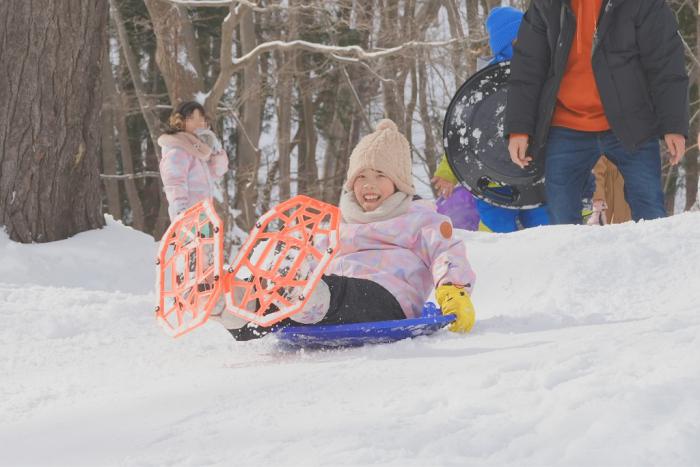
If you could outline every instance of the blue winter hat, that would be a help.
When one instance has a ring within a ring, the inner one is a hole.
[[[508,59],[512,54],[510,47],[512,43],[517,37],[519,27],[523,17],[523,13],[519,10],[511,7],[497,7],[492,9],[486,21],[486,26],[489,36],[489,41],[492,52],[494,56],[505,55]]]

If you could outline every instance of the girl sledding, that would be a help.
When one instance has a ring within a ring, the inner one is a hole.
[[[295,218],[285,226],[297,236],[287,236],[274,246],[265,226],[252,240],[263,238],[264,242],[255,244],[236,259],[236,263],[224,272],[216,239],[221,229],[209,204],[200,203],[176,220],[164,237],[159,265],[160,291],[159,318],[174,335],[179,335],[211,318],[225,326],[237,340],[247,340],[290,325],[317,326],[396,321],[420,318],[426,301],[433,293],[443,315],[453,316],[448,329],[461,333],[470,332],[476,316],[470,298],[476,278],[467,259],[464,242],[454,237],[450,219],[439,214],[426,201],[414,200],[409,143],[391,120],[381,120],[374,132],[364,137],[353,150],[338,212],[340,219],[337,242],[331,229],[324,229],[323,222],[332,220],[333,210],[319,202],[308,212],[330,211],[316,222],[308,221],[312,214]],[[332,259],[322,264],[327,250],[332,250]],[[320,279],[318,273],[321,265],[325,267]],[[317,254],[305,254],[312,249]]]

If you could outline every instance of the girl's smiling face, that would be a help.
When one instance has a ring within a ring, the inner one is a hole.
[[[355,179],[353,186],[353,191],[358,204],[362,207],[365,212],[373,211],[382,204],[382,202],[396,191],[396,187],[389,177],[382,172],[367,168],[361,171]]]

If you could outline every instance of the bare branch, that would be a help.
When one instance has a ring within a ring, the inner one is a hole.
[[[254,149],[255,152],[261,152],[261,150],[257,143],[252,140],[245,127],[241,121],[236,111],[232,108],[226,108],[225,110],[229,112],[232,118],[236,121],[237,127],[241,132],[250,146]]]
[[[463,39],[458,38],[445,41],[426,42],[416,41],[411,41],[404,43],[399,46],[390,48],[368,51],[358,46],[332,46],[300,40],[287,42],[281,41],[270,41],[259,45],[245,55],[233,60],[233,66],[237,68],[241,67],[251,60],[256,58],[261,54],[273,50],[291,50],[300,49],[318,53],[327,54],[337,60],[342,57],[342,61],[354,63],[363,60],[370,60],[388,57],[399,54],[402,52],[415,49],[439,47],[445,47],[462,42]],[[343,56],[343,54],[349,55],[349,57]]]
[[[345,67],[342,67],[342,72],[347,84],[351,91],[356,104],[358,112],[361,116],[364,124],[369,132],[373,132],[373,128],[367,115],[363,107],[364,107],[358,94],[349,76]]]
[[[226,89],[234,72],[232,61],[233,33],[240,20],[238,9],[231,6],[229,13],[222,23],[221,32],[220,67],[219,75],[211,89],[205,106],[209,112],[218,104]]]
[[[700,61],[692,49],[688,44],[684,38],[679,33],[679,35],[688,55],[693,63],[696,67],[700,67]]]
[[[280,10],[285,11],[292,9],[290,6],[282,4],[277,4],[261,7],[259,3],[248,1],[250,0],[166,0],[169,2],[176,5],[191,8],[222,8],[229,7],[233,9],[239,6],[244,6],[255,12],[262,13],[271,12]],[[300,5],[293,8],[304,9],[311,9],[316,8],[312,5]]]
[[[105,179],[128,180],[134,179],[147,178],[160,178],[160,173],[156,171],[144,171],[146,172],[123,174],[100,174],[100,178]]]
[[[235,4],[243,4],[248,6],[252,8],[259,8],[257,3],[250,2],[245,0],[167,0],[171,3],[177,5],[191,8],[206,7],[224,7],[235,6]]]

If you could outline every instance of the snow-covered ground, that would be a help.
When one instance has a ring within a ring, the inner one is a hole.
[[[471,465],[700,466],[700,212],[657,221],[601,228],[566,226],[542,228],[506,235],[461,232],[478,276],[474,298],[479,320],[471,335],[443,333],[388,345],[327,352],[292,352],[281,349],[272,338],[239,344],[213,322],[177,340],[167,337],[154,320],[153,267],[155,245],[151,238],[111,221],[106,228],[49,245],[17,245],[0,232],[0,465],[175,465],[192,466],[329,465],[458,466]]]

